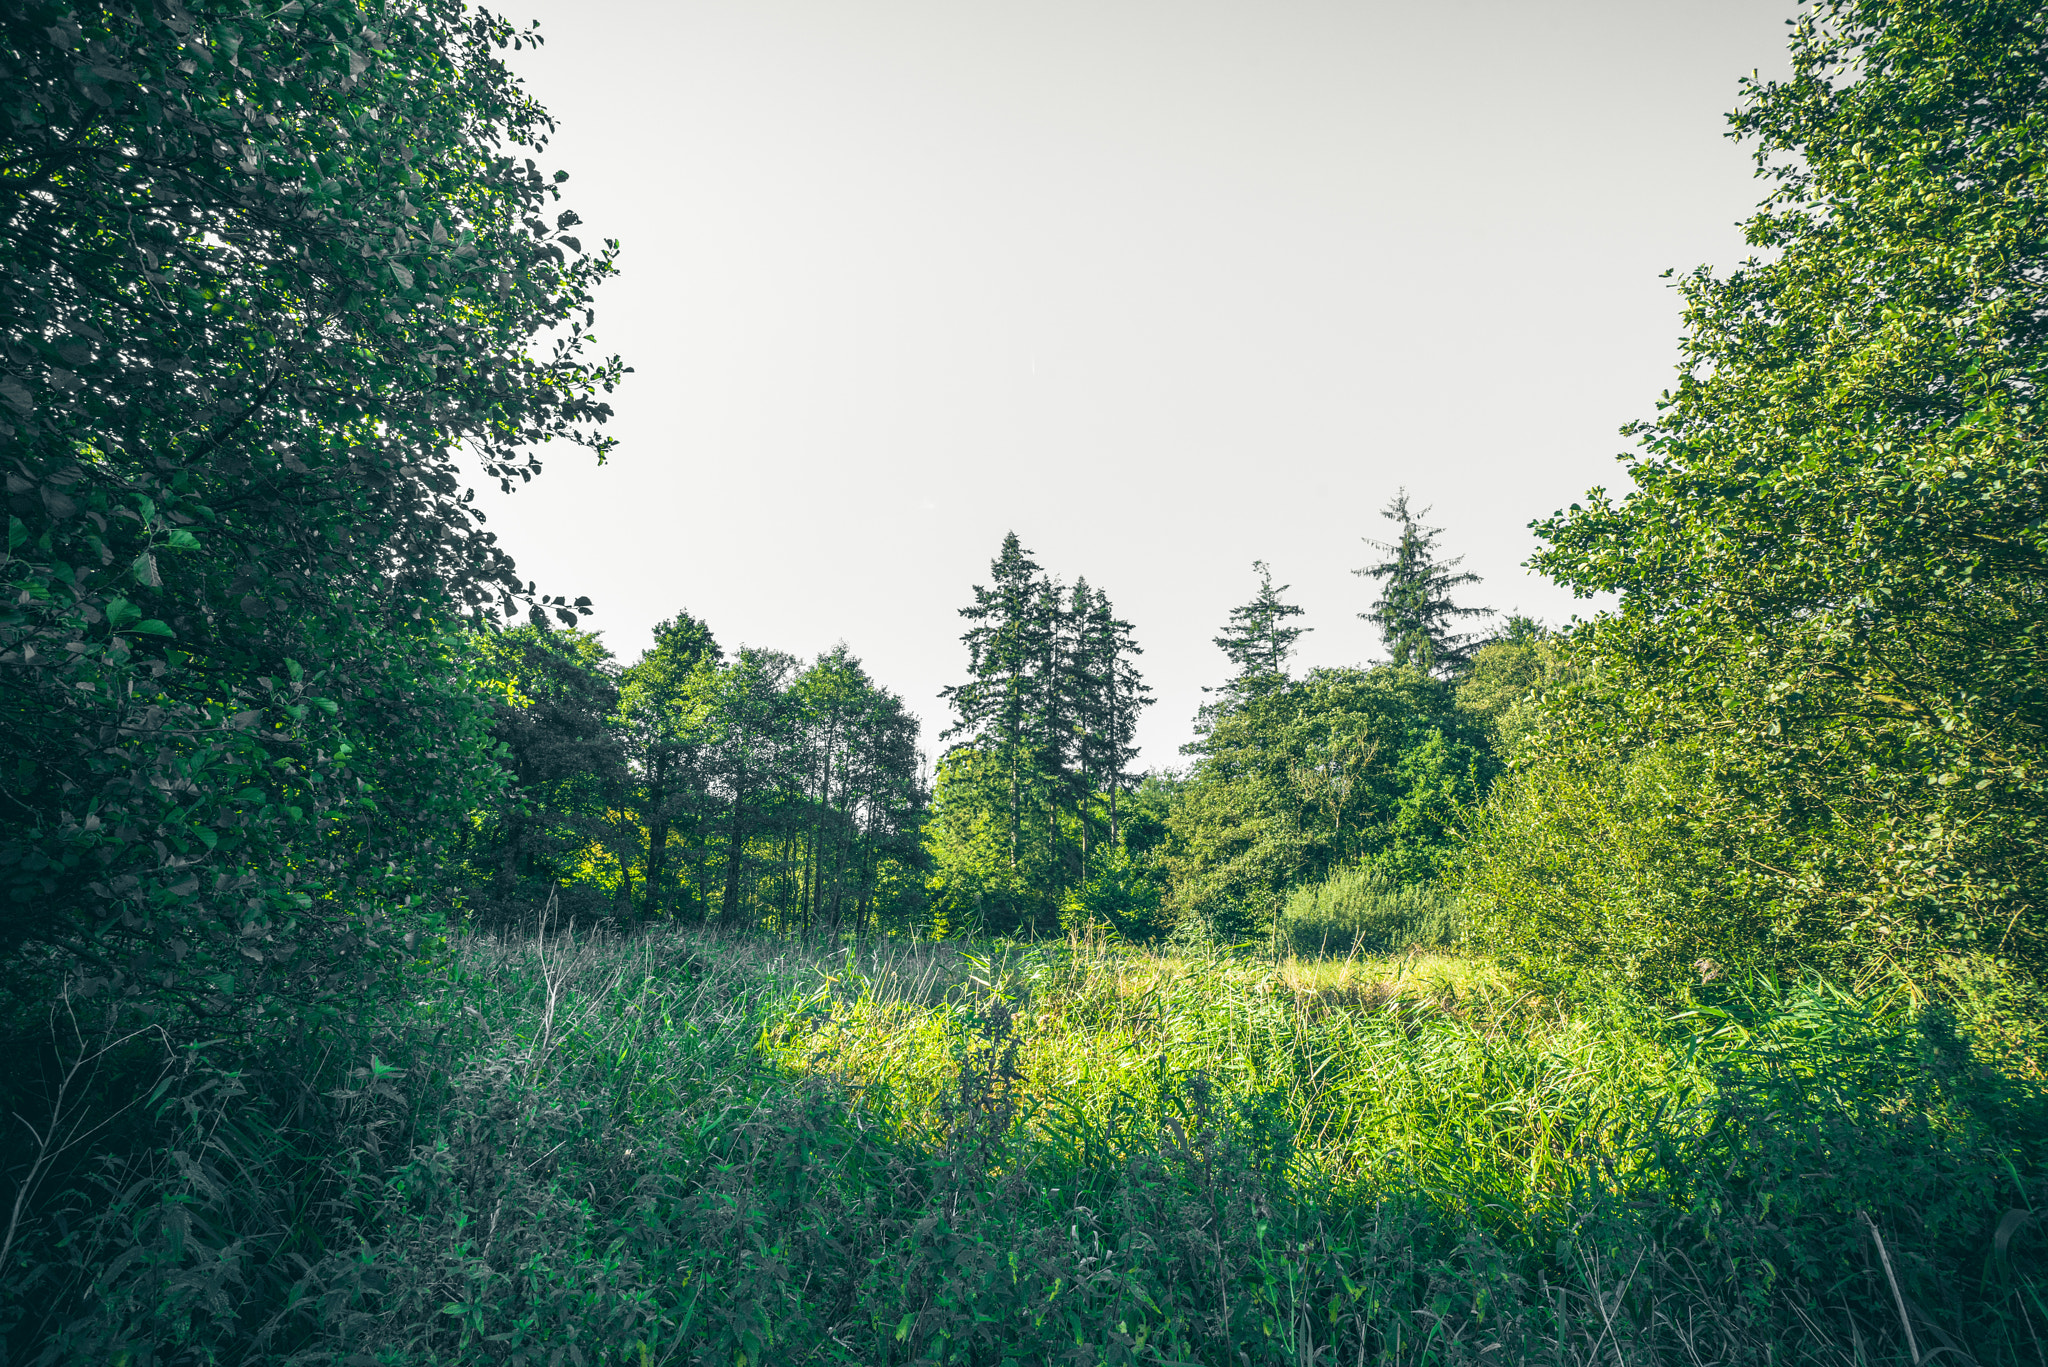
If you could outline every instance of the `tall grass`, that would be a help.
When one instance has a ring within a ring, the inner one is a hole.
[[[1276,922],[1276,937],[1283,952],[1316,957],[1395,953],[1413,947],[1431,947],[1455,944],[1463,930],[1462,909],[1454,895],[1437,887],[1398,884],[1378,870],[1357,867],[1336,871],[1325,882],[1296,889],[1283,905]]]
[[[808,944],[658,932],[635,940],[471,940],[417,981],[414,998],[260,1072],[189,1068],[163,1096],[148,1156],[72,1170],[66,1196],[44,1200],[5,1276],[11,1362],[569,1363],[1715,1363],[2041,1362],[2048,1311],[2041,1210],[2048,1207],[2048,1098],[1963,1021],[1903,997],[1760,987],[1675,1019],[1614,1005],[1563,1017],[1549,1002],[1439,990],[1363,960],[1347,993],[1294,991],[1270,967],[1091,946]]]

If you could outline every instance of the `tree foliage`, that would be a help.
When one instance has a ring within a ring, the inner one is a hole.
[[[931,832],[939,913],[955,925],[973,921],[993,929],[1048,928],[1078,892],[1094,883],[1103,905],[1098,864],[1112,855],[1121,837],[1120,800],[1134,787],[1135,725],[1151,694],[1137,667],[1134,628],[1118,617],[1108,596],[1080,579],[1070,591],[1042,571],[1011,532],[990,565],[990,584],[973,587],[974,602],[960,613],[974,625],[961,637],[969,652],[968,678],[945,691],[956,717],[944,737],[956,742],[939,764]]]
[[[1172,905],[1183,921],[1228,938],[1266,929],[1289,890],[1365,860],[1399,882],[1429,881],[1440,874],[1458,841],[1460,816],[1483,796],[1495,768],[1482,731],[1455,708],[1450,688],[1414,669],[1388,666],[1374,669],[1318,669],[1219,714],[1196,748],[1199,757],[1170,817]]]
[[[512,27],[450,0],[302,0],[268,11],[202,0],[93,8],[46,0],[0,14],[0,234],[0,429],[9,509],[0,628],[0,776],[7,798],[0,852],[9,951],[53,965],[91,965],[98,986],[217,1017],[237,1017],[275,993],[304,1001],[336,974],[353,982],[399,934],[392,918],[435,892],[436,868],[492,780],[486,714],[470,681],[455,616],[509,610],[528,592],[468,501],[454,460],[465,449],[501,481],[533,476],[538,444],[561,439],[594,449],[620,363],[584,361],[592,289],[614,270],[612,245],[585,255],[553,181],[514,151],[544,148],[550,123],[499,59]]]
[[[1380,595],[1360,618],[1376,626],[1393,664],[1440,675],[1455,675],[1470,665],[1478,635],[1453,630],[1460,620],[1492,616],[1489,609],[1458,606],[1450,597],[1454,589],[1480,582],[1478,574],[1457,571],[1464,557],[1440,560],[1435,549],[1442,530],[1420,523],[1429,510],[1411,511],[1406,490],[1400,490],[1383,511],[1383,516],[1397,524],[1398,532],[1393,542],[1366,541],[1386,558],[1353,573],[1380,580]]]
[[[1674,919],[1659,963],[1737,952],[1775,962],[1914,965],[1950,951],[1984,952],[2048,971],[2040,822],[2048,794],[2048,468],[2040,394],[2048,371],[2048,143],[2048,19],[2037,5],[1996,0],[1821,0],[1794,27],[1790,79],[1749,82],[1733,133],[1751,141],[1771,192],[1745,230],[1761,255],[1724,276],[1701,269],[1682,279],[1687,329],[1680,375],[1653,418],[1628,429],[1642,449],[1623,460],[1634,488],[1618,497],[1599,490],[1543,524],[1537,566],[1586,593],[1619,593],[1620,607],[1579,631],[1573,647],[1588,680],[1556,709],[1543,763],[1610,768],[1608,782],[1723,866],[1698,895],[1726,912]],[[1552,882],[1535,875],[1499,890],[1511,920],[1548,895]],[[1675,786],[1642,781],[1653,773],[1684,774]]]
[[[1229,621],[1213,643],[1223,651],[1235,671],[1222,690],[1224,706],[1258,697],[1286,683],[1290,661],[1300,637],[1314,628],[1289,625],[1292,619],[1303,614],[1304,609],[1281,598],[1290,585],[1273,586],[1270,567],[1263,561],[1254,561],[1252,568],[1260,576],[1260,589],[1252,600],[1231,610]]]

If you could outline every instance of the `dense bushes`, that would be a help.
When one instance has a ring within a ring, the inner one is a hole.
[[[1459,938],[1463,928],[1462,909],[1455,894],[1441,885],[1400,884],[1377,867],[1344,869],[1323,882],[1295,889],[1280,909],[1275,935],[1281,951],[1315,957],[1386,954],[1410,948],[1449,945]]]

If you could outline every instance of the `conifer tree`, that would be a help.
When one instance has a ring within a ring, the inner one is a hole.
[[[1097,591],[1084,597],[1085,581],[1077,585],[1073,611],[1077,624],[1076,676],[1084,700],[1079,745],[1080,767],[1090,791],[1100,791],[1106,796],[1112,845],[1120,841],[1119,793],[1132,786],[1131,764],[1138,754],[1133,738],[1141,710],[1155,701],[1136,666],[1135,657],[1142,653],[1134,638],[1132,624],[1117,617],[1108,595]]]
[[[1492,616],[1490,609],[1462,607],[1451,600],[1452,590],[1481,581],[1476,574],[1456,571],[1464,558],[1437,559],[1436,546],[1442,529],[1420,523],[1429,510],[1411,511],[1404,488],[1383,508],[1383,516],[1398,524],[1398,534],[1391,543],[1365,539],[1368,545],[1386,557],[1380,562],[1352,572],[1381,580],[1380,597],[1359,617],[1377,627],[1394,664],[1414,667],[1428,674],[1450,675],[1467,667],[1480,636],[1453,630],[1459,620]]]
[[[961,638],[970,653],[968,682],[941,691],[955,710],[956,721],[941,738],[966,737],[959,745],[971,745],[999,759],[1007,776],[1009,858],[1012,871],[1017,867],[1021,827],[1021,810],[1034,698],[1034,669],[1041,657],[1040,570],[1014,532],[1009,532],[990,568],[991,584],[973,587],[974,603],[959,612],[974,624]]]
[[[1260,577],[1260,592],[1249,602],[1231,610],[1229,623],[1215,640],[1237,671],[1223,690],[1227,699],[1239,703],[1269,693],[1287,682],[1287,663],[1300,636],[1313,628],[1288,626],[1289,620],[1304,613],[1301,607],[1281,600],[1289,585],[1273,586],[1269,564],[1254,560],[1253,567]]]

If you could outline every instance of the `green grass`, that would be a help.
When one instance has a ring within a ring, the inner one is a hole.
[[[150,1158],[73,1172],[69,1197],[48,1201],[6,1277],[12,1362],[964,1363],[1882,1363],[2044,1361],[2048,1107],[2026,1035],[1907,994],[1754,988],[1691,1014],[1534,1000],[1483,960],[1433,953],[1272,963],[1091,945],[801,944],[661,932],[630,941],[468,941],[352,1036],[301,1040],[287,1065],[233,1076],[196,1069],[166,1094]]]

